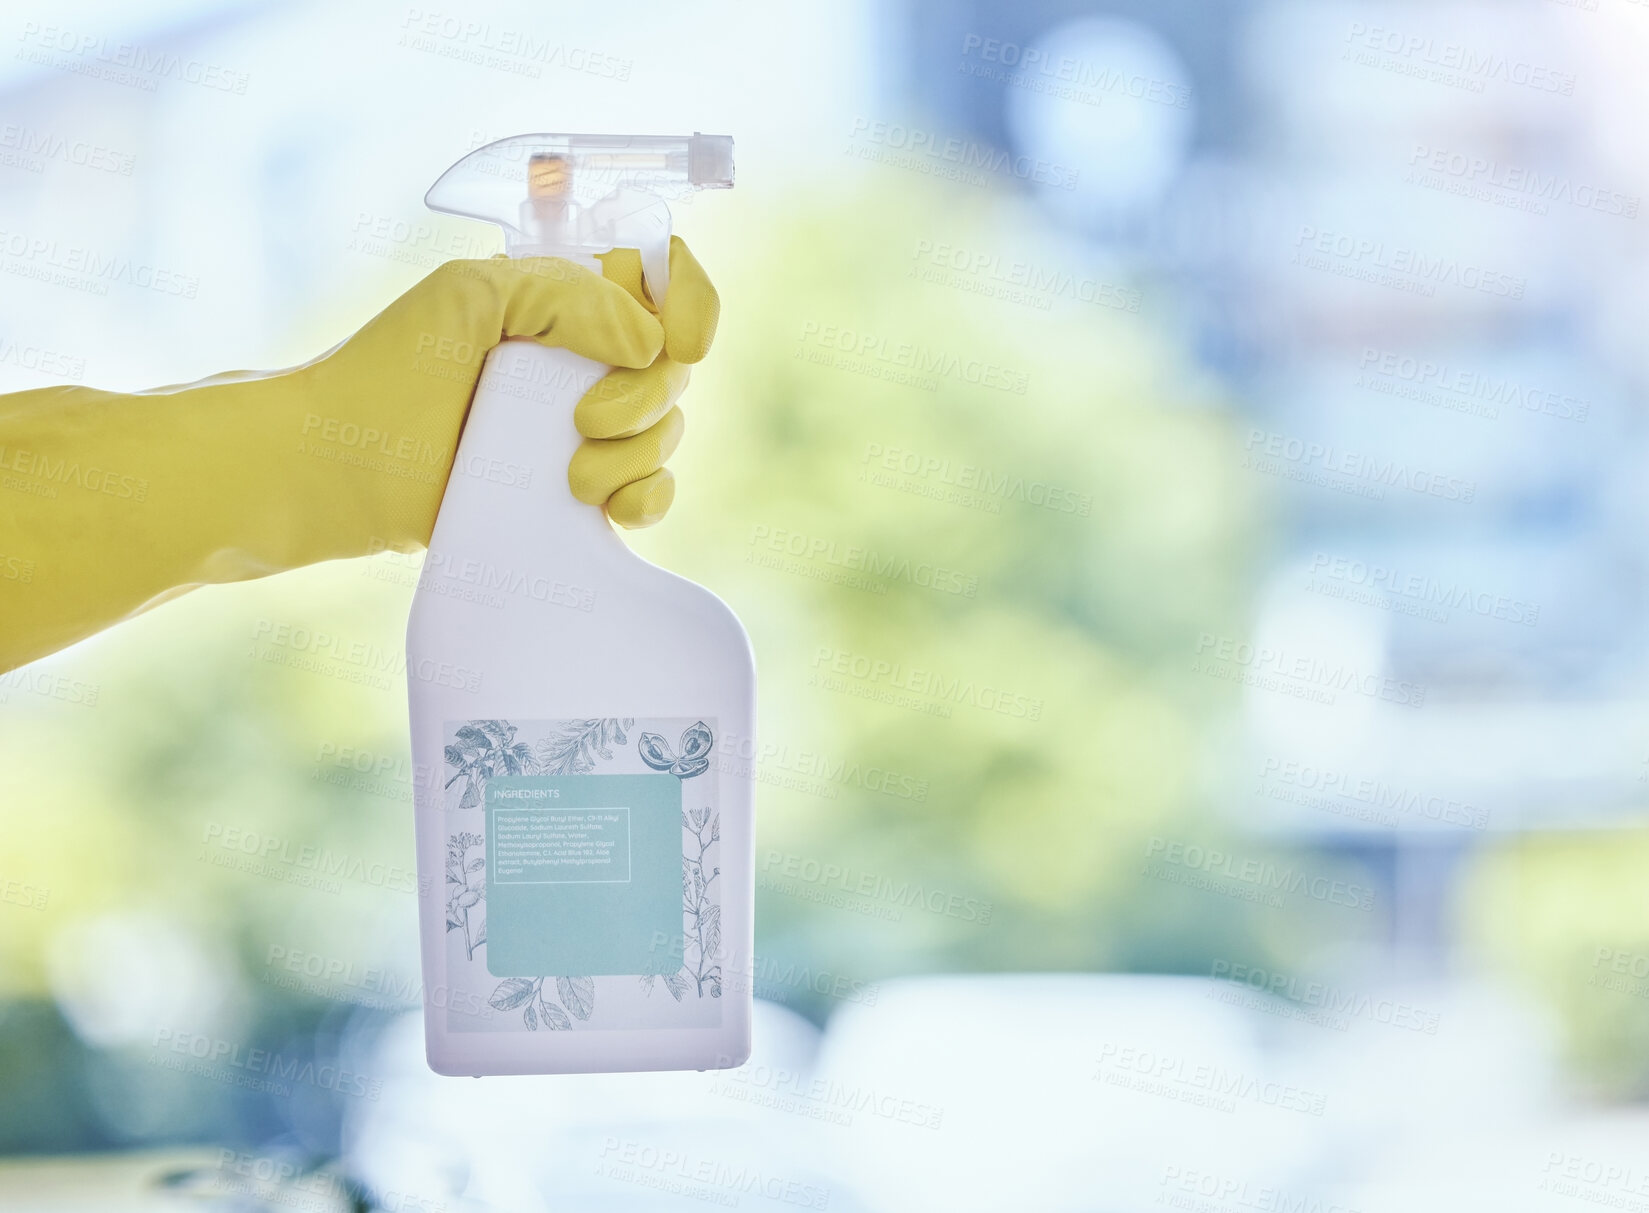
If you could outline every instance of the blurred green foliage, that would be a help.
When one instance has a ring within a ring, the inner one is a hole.
[[[1622,829],[1531,836],[1491,850],[1479,857],[1461,888],[1461,911],[1475,952],[1522,985],[1535,1003],[1555,1014],[1569,1071],[1598,1097],[1641,1100],[1649,1096],[1649,885],[1641,878],[1649,862],[1649,831]]]

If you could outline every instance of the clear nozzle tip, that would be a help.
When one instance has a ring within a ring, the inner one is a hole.
[[[731,136],[694,133],[689,145],[690,177],[697,188],[730,188],[733,183],[734,170],[733,159],[733,141]]]

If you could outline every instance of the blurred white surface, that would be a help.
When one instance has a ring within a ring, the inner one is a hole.
[[[422,1193],[463,1208],[693,1208],[711,1204],[857,1210],[1265,1208],[1260,1192],[1276,1192],[1277,1208],[1393,1207],[1373,1194],[1401,1192],[1404,1209],[1458,1209],[1459,1189],[1433,1182],[1440,1157],[1492,1159],[1497,1208],[1556,1209],[1523,1145],[1560,1126],[1573,1135],[1583,1122],[1554,1101],[1544,1032],[1493,990],[1412,986],[1338,991],[1315,1008],[1271,998],[1237,983],[1178,978],[1033,975],[932,977],[887,983],[874,1004],[843,1009],[822,1031],[777,1005],[758,1001],[753,1060],[740,1070],[716,1073],[470,1080],[437,1078],[423,1067],[418,1017],[399,1019],[358,1064],[387,1078],[383,1101],[359,1109],[348,1129],[347,1167],[377,1190]],[[1630,1118],[1613,1122],[1610,1135],[1624,1138]]]

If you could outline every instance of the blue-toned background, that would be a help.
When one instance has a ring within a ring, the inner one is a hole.
[[[677,224],[722,291],[721,336],[690,388],[676,508],[636,549],[720,593],[748,624],[760,669],[756,1058],[733,1074],[457,1082],[424,1070],[401,638],[419,559],[391,554],[193,594],[0,682],[0,1205],[8,1209],[367,1208],[406,1210],[781,1207],[856,1210],[1649,1208],[1649,914],[1643,533],[1649,6],[1634,0],[1490,3],[1026,2],[731,5],[67,3],[14,5],[0,36],[0,389],[78,382],[127,390],[303,361],[336,343],[442,260],[495,252],[493,232],[422,209],[428,183],[481,142],[530,130],[730,133],[738,186],[677,209]]]

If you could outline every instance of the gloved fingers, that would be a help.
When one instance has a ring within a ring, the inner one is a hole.
[[[614,369],[594,385],[577,404],[574,419],[577,430],[585,438],[606,440],[633,436],[652,426],[672,407],[687,385],[690,373],[686,366],[662,356],[651,366],[641,369]]]
[[[493,293],[503,337],[527,337],[547,346],[563,348],[601,363],[628,368],[646,368],[656,359],[664,343],[660,322],[634,297],[596,272],[561,258],[533,257],[450,262],[441,268],[451,276],[472,276]]]
[[[719,296],[705,272],[680,237],[672,236],[669,255],[670,283],[660,315],[665,334],[665,351],[672,360],[686,364],[696,363],[705,357],[714,338],[719,317]],[[632,249],[616,249],[600,256],[605,277],[623,287],[628,293],[660,310],[645,289],[639,253]]]
[[[573,455],[568,470],[569,487],[577,500],[587,504],[602,504],[625,486],[645,479],[658,471],[678,446],[684,429],[684,418],[679,408],[671,408],[654,426],[636,435],[608,440],[585,439]]]
[[[706,356],[714,338],[719,318],[719,294],[686,244],[673,236],[670,253],[670,285],[660,316],[666,336],[665,349],[670,358],[685,365],[699,362]]]
[[[607,515],[614,523],[627,529],[639,529],[652,526],[662,519],[672,503],[675,495],[675,478],[669,468],[661,468],[649,476],[619,488],[606,502]]]

